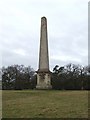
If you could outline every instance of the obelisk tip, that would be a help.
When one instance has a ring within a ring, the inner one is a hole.
[[[46,19],[46,17],[44,16],[42,17],[40,18],[42,19]]]

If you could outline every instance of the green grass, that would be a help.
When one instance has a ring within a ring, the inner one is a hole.
[[[4,91],[2,92],[3,96],[3,110],[2,114],[3,118],[36,118],[34,117],[39,118],[88,118],[88,91],[71,91],[47,90],[23,90],[19,91]]]

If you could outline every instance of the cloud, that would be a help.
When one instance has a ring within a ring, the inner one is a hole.
[[[88,40],[87,36],[88,32],[88,22],[87,24],[88,18],[88,10],[87,12],[88,6],[88,1],[86,0],[66,0],[61,0],[57,1],[53,0],[23,0],[4,0],[0,2],[0,18],[1,16],[0,25],[0,43],[1,41],[0,47],[0,51],[2,51],[2,65],[21,64],[27,65],[31,65],[35,70],[38,69],[39,52],[40,36],[40,21],[42,16],[46,16],[47,17],[48,27],[48,32],[49,48],[50,68],[53,68],[55,64],[61,64],[59,65],[67,64],[69,61],[85,65],[89,64],[88,63]]]
[[[13,52],[18,55],[25,56],[27,55],[26,51],[22,49],[18,48],[20,49],[15,49]]]
[[[80,59],[69,56],[65,56],[61,55],[62,56],[58,56],[54,55],[56,56],[51,56],[51,59],[56,60],[62,61],[65,62],[69,61],[71,64],[71,60],[73,62],[77,62],[81,63],[81,60]]]

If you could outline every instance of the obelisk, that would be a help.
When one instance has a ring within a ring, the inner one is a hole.
[[[48,46],[48,42],[47,27],[47,21],[46,17],[42,17],[41,20],[41,25],[40,40],[40,44],[39,59],[39,68],[37,72],[37,84],[36,88],[39,89],[51,89],[52,88],[51,83],[51,73],[49,69],[49,61]]]

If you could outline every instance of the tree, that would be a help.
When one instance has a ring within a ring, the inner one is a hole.
[[[35,72],[30,66],[26,67],[23,65],[12,65],[5,68],[4,66],[2,69],[2,85],[3,89],[18,89],[16,90],[21,89],[29,89],[30,87],[30,81],[33,76]]]
[[[88,85],[90,81],[89,82],[88,77],[90,80],[90,75],[89,73],[90,67],[82,67],[84,66],[68,63],[70,64],[68,64],[64,66],[59,67],[58,65],[55,66],[53,70],[52,77],[52,85],[54,89],[59,89],[74,90],[89,89],[90,87]],[[87,68],[89,69],[86,69]]]

